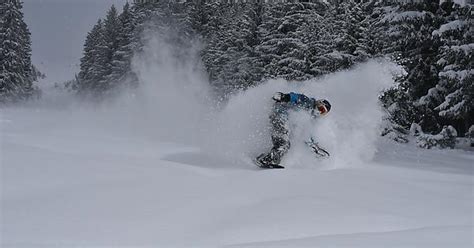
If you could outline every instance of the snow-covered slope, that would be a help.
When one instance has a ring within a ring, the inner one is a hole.
[[[44,120],[45,111],[5,110],[2,115],[2,247],[15,246],[148,246],[155,247],[198,246],[276,247],[471,247],[473,226],[473,154],[457,151],[427,151],[383,141],[377,143],[379,149],[373,162],[337,169],[325,169],[316,161],[282,170],[260,170],[249,163],[237,163],[217,154],[206,153],[195,147],[103,132],[90,126],[82,128],[58,125],[65,120],[55,119]]]
[[[44,99],[28,106],[1,109],[1,246],[60,246],[116,246],[195,247],[224,246],[251,247],[473,247],[473,153],[453,150],[421,150],[409,145],[394,144],[378,137],[381,112],[377,103],[377,95],[380,89],[391,83],[391,64],[373,61],[354,69],[302,84],[274,81],[235,96],[224,107],[214,108],[202,76],[196,74],[193,66],[184,64],[177,68],[165,49],[151,49],[164,46],[156,39],[142,57],[138,56],[135,65],[142,87],[132,94],[125,94],[113,102],[89,106],[47,93]],[[292,123],[294,132],[292,150],[284,160],[286,170],[260,170],[249,161],[270,146],[267,115],[271,105],[270,97],[274,92],[291,90],[330,99],[334,108],[329,116],[314,123],[303,113],[294,114]],[[311,134],[330,150],[332,158],[319,162],[302,143]]]

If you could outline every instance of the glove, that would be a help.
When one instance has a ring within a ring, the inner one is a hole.
[[[281,102],[283,97],[283,93],[279,92],[277,92],[273,95],[272,99],[277,102]]]
[[[277,102],[289,102],[290,100],[290,98],[289,94],[285,94],[281,92],[278,92],[273,95],[272,99]]]

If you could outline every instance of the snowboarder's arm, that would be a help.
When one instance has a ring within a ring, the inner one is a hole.
[[[290,94],[285,94],[281,92],[278,92],[274,94],[272,98],[274,100],[277,102],[290,102],[291,98],[290,100]]]
[[[289,103],[296,107],[304,109],[309,111],[313,111],[314,109],[315,104],[316,100],[314,98],[310,98],[302,94],[291,92],[287,94],[279,92],[278,92],[274,94],[272,98],[277,102],[280,102]]]
[[[314,110],[314,105],[316,100],[314,98],[310,98],[305,95],[292,92],[289,93],[290,102],[299,107],[303,109],[311,111]]]
[[[331,110],[331,105],[328,101],[324,99],[318,100],[305,96],[307,95],[292,92],[285,94],[280,92],[276,92],[272,99],[278,102],[288,103],[298,108],[306,110],[310,112],[312,117],[315,118],[326,114]]]

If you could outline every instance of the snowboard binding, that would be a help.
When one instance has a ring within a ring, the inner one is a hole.
[[[314,139],[312,136],[308,141],[305,142],[312,150],[318,158],[326,158],[330,156],[330,154],[328,151],[321,147],[319,145]]]
[[[255,158],[254,163],[258,166],[263,169],[283,169],[286,167],[276,164],[270,163],[263,161],[265,160],[264,157],[268,155],[264,153]]]

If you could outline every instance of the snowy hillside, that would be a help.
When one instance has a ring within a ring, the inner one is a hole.
[[[286,170],[260,170],[249,163],[238,162],[188,146],[104,132],[100,128],[63,126],[65,119],[41,120],[45,113],[71,117],[68,113],[24,110],[6,110],[2,116],[2,246],[133,246],[171,247],[182,246],[216,246],[235,245],[239,247],[299,247],[472,247],[473,215],[473,154],[457,151],[426,151],[379,141],[374,162],[360,163],[338,169],[326,169],[316,161],[291,166]],[[332,151],[335,157],[348,151]]]
[[[472,169],[473,155],[455,151],[432,152],[382,142],[374,162],[348,168],[324,170],[317,162],[299,169],[291,168],[281,171],[262,171],[249,164],[234,165],[235,162],[182,145],[110,135],[91,135],[89,130],[78,130],[72,135],[67,127],[54,131],[28,132],[29,126],[17,127],[25,113],[7,111],[3,117],[3,226],[3,246],[71,245],[88,246],[186,246],[235,245],[242,246],[375,247],[470,247],[472,243]],[[46,126],[57,127],[55,121],[39,123]]]
[[[390,63],[374,61],[362,65],[353,70],[338,73],[316,81],[297,84],[274,81],[233,97],[225,107],[214,108],[205,85],[191,65],[182,65],[179,70],[163,49],[145,51],[146,57],[134,61],[142,85],[139,91],[98,107],[67,101],[57,95],[47,95],[40,101],[27,106],[2,109],[0,119],[1,130],[2,202],[1,247],[68,246],[120,246],[187,247],[229,246],[240,247],[473,247],[473,204],[474,154],[456,150],[422,150],[410,145],[399,145],[378,137],[382,114],[377,99],[378,92],[392,82],[391,72],[396,69]],[[313,124],[305,114],[297,113],[292,117],[294,134],[292,149],[283,162],[288,168],[284,170],[260,170],[250,162],[253,157],[269,148],[268,117],[272,92],[292,90],[330,99],[334,109],[328,117]],[[302,141],[310,135],[315,136],[333,154],[329,160],[317,161]],[[162,47],[159,43],[149,47]]]

